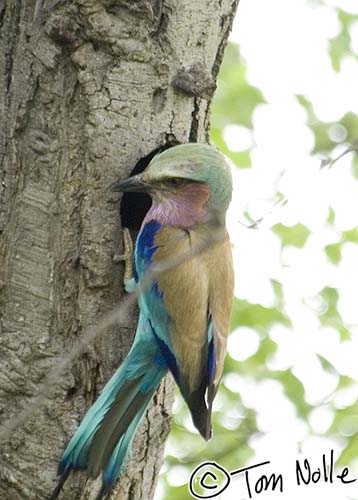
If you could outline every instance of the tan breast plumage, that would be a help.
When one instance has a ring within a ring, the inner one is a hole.
[[[159,247],[154,256],[154,262],[172,261],[173,267],[158,276],[158,285],[163,294],[164,305],[173,321],[170,331],[171,341],[178,360],[182,376],[186,379],[190,390],[197,388],[200,383],[203,369],[207,366],[208,350],[208,318],[210,314],[214,325],[216,369],[214,375],[214,384],[217,385],[221,378],[226,348],[226,340],[229,332],[233,293],[233,274],[230,242],[226,230],[208,232],[208,227],[201,225],[188,230],[171,227],[161,228],[155,239],[155,245]]]

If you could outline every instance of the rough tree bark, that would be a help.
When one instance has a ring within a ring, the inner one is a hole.
[[[129,175],[137,161],[160,147],[180,142],[204,141],[208,133],[210,101],[238,0],[26,0],[1,0],[0,6],[0,412],[2,425],[12,421],[29,403],[50,369],[86,330],[121,301],[123,267],[113,262],[113,256],[120,248],[120,221],[117,198],[107,188],[113,180]],[[132,308],[125,321],[126,327],[113,327],[91,345],[62,377],[44,405],[0,445],[0,499],[46,499],[54,485],[57,461],[83,414],[130,347],[137,312]],[[127,473],[114,497],[123,500],[152,498],[161,461],[164,440],[168,432],[172,390],[168,381],[163,384],[141,428]],[[75,474],[68,482],[63,499],[92,499],[97,485]],[[143,208],[132,206],[142,218]]]

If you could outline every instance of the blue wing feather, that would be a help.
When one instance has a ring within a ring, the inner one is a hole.
[[[165,291],[160,290],[158,283],[155,279],[151,286],[144,290],[140,297],[140,309],[146,311],[147,316],[159,349],[164,359],[176,382],[179,384],[180,372],[180,367],[171,341],[170,330],[172,319],[165,307],[164,302]],[[155,244],[156,237],[164,227],[157,220],[151,220],[144,225],[142,229],[136,244],[135,264],[138,274],[139,280],[144,278],[146,272],[150,267],[155,256],[155,252],[159,247]],[[208,348],[207,375],[207,386],[211,383],[213,379],[215,371],[215,347],[213,329],[213,322],[209,311],[207,324]]]
[[[164,306],[163,297],[164,292],[160,289],[156,280],[150,286],[144,290],[139,299],[140,305],[140,309],[146,312],[153,333],[160,351],[177,383],[179,379],[179,369],[172,345],[169,331],[172,320]],[[135,259],[135,266],[137,270],[139,280],[143,279],[147,270],[150,268],[154,254],[158,248],[155,244],[155,238],[162,226],[157,220],[152,220],[144,225],[139,236],[136,244]]]

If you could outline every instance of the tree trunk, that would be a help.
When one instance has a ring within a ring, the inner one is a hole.
[[[121,250],[120,220],[117,199],[107,188],[116,178],[128,176],[138,161],[160,147],[191,141],[204,141],[208,134],[210,101],[238,0],[26,0],[1,0],[0,5],[0,182],[0,416],[3,429],[28,407],[48,373],[88,329],[123,299],[123,265],[113,263],[113,256]],[[136,323],[136,310],[133,306],[119,327],[113,326],[87,348],[50,388],[46,402],[28,414],[25,422],[2,439],[0,450],[0,498],[6,500],[47,499],[55,483],[57,462],[81,418],[130,347]],[[135,440],[133,457],[114,497],[123,500],[152,498],[169,424],[172,388],[169,378],[161,387]],[[63,495],[67,500],[93,498],[98,484],[85,480],[84,474],[74,474],[69,480]],[[131,203],[125,209],[143,219],[145,207]]]

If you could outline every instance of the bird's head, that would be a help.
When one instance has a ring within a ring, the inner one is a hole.
[[[206,144],[190,143],[176,146],[166,150],[154,157],[146,169],[141,173],[125,180],[114,183],[113,190],[120,191],[147,192],[156,201],[170,200],[180,197],[184,197],[188,200],[197,198],[205,192],[207,209],[208,213],[216,217],[225,214],[230,202],[232,193],[232,179],[230,169],[221,153],[213,147]]]

